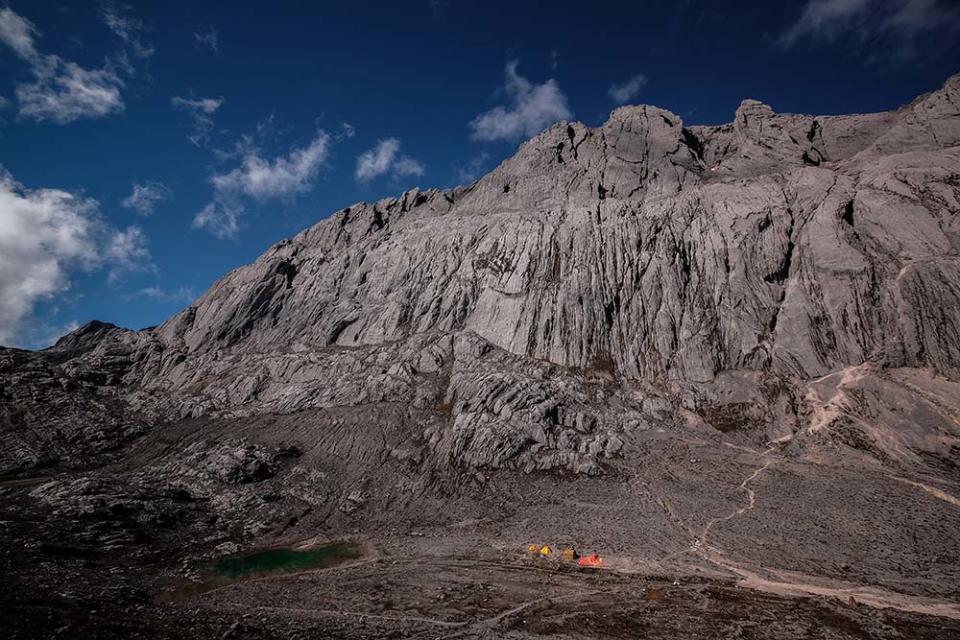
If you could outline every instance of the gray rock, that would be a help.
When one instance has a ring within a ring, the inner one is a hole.
[[[158,371],[169,379],[218,353],[311,353],[328,348],[388,344],[430,331],[470,331],[509,352],[570,367],[605,369],[627,378],[709,380],[724,370],[754,369],[807,378],[869,360],[900,366],[931,366],[954,375],[958,369],[956,177],[959,173],[957,108],[960,82],[954,77],[941,90],[891,114],[836,117],[781,115],[755,100],[742,103],[732,126],[684,128],[679,116],[654,107],[622,107],[599,129],[563,123],[548,129],[478,183],[448,192],[416,190],[372,204],[358,204],[271,248],[259,260],[224,277],[192,306],[156,330],[164,348]],[[432,373],[440,365],[421,355],[409,368]]]
[[[3,468],[98,459],[155,425],[204,416],[230,418],[345,409],[364,421],[386,406],[405,406],[416,429],[370,455],[414,468],[562,470],[597,473],[651,426],[762,433],[767,440],[790,440],[804,429],[814,411],[811,381],[870,362],[878,367],[869,377],[896,368],[927,368],[951,380],[960,375],[960,75],[941,89],[891,113],[825,117],[776,113],[768,105],[745,99],[730,125],[686,128],[678,115],[650,106],[621,107],[596,129],[577,123],[559,123],[521,146],[517,154],[472,185],[446,191],[414,189],[395,198],[355,205],[272,247],[260,259],[223,277],[188,308],[155,329],[133,332],[100,323],[86,325],[40,355],[4,349]],[[240,450],[205,452],[191,470],[237,484],[274,473],[271,463]],[[338,418],[315,429],[339,428]]]

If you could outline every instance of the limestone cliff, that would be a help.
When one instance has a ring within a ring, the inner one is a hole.
[[[509,352],[570,367],[608,368],[622,379],[708,381],[722,371],[750,369],[809,379],[865,360],[895,366],[930,366],[953,375],[960,371],[960,147],[960,76],[941,89],[893,113],[820,117],[776,114],[766,105],[746,99],[728,126],[687,128],[675,114],[650,106],[621,107],[598,129],[561,122],[522,146],[516,155],[473,185],[449,191],[410,191],[397,198],[349,207],[266,252],[259,260],[224,277],[192,306],[157,329],[164,349],[189,355],[216,352],[309,352],[334,347],[381,345],[431,331],[470,331]]]
[[[677,115],[651,106],[620,107],[600,128],[561,122],[523,145],[514,156],[472,185],[447,191],[427,190],[343,209],[224,277],[189,307],[155,329],[133,332],[94,322],[40,354],[4,351],[3,469],[12,470],[109,453],[152,426],[193,417],[235,417],[321,411],[306,441],[342,427],[345,409],[360,421],[388,407],[402,407],[401,439],[389,443],[357,434],[356,452],[386,447],[381,455],[457,469],[560,469],[594,475],[649,428],[706,428],[739,433],[746,444],[791,443],[800,454],[825,442],[854,443],[885,464],[916,465],[932,456],[955,467],[960,400],[947,391],[960,375],[960,75],[940,89],[892,113],[840,116],[783,115],[756,101],[744,100],[730,125],[686,127]],[[884,397],[899,394],[925,418],[920,432],[884,410]],[[87,421],[49,409],[61,405],[91,416]]]

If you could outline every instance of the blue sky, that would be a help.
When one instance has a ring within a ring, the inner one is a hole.
[[[112,3],[15,1],[0,8],[0,344],[40,348],[76,325],[96,318],[136,329],[159,323],[186,305],[225,272],[255,259],[266,247],[357,201],[377,199],[413,187],[447,187],[471,181],[513,153],[519,142],[556,121],[569,118],[597,126],[620,103],[650,103],[672,110],[690,124],[728,123],[742,98],[759,98],[779,111],[823,114],[887,110],[937,87],[960,67],[960,7],[950,0],[807,0],[792,2],[686,2],[578,3],[422,1],[408,2],[234,2],[228,11],[221,2]]]

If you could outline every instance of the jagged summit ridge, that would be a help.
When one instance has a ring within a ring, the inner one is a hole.
[[[867,360],[957,371],[958,291],[956,176],[960,174],[957,78],[897,112],[852,116],[779,115],[762,103],[745,99],[731,125],[686,127],[677,115],[651,106],[622,107],[596,130],[577,123],[560,123],[520,147],[518,153],[473,185],[448,191],[413,191],[372,204],[358,204],[273,247],[254,263],[234,271],[158,330],[166,348],[190,354],[221,349],[301,351],[388,343],[427,331],[471,331],[510,352],[575,368],[610,362],[619,376],[708,380],[723,370],[756,369],[807,378]]]

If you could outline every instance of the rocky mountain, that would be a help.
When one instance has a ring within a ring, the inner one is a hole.
[[[889,617],[851,613],[869,636],[890,637],[901,616],[928,616],[934,626],[960,621],[960,398],[960,75],[892,113],[840,116],[779,114],[760,102],[745,99],[729,125],[687,127],[676,114],[650,106],[620,107],[600,128],[561,122],[529,141],[491,173],[466,188],[421,191],[345,208],[224,277],[189,307],[157,327],[135,332],[94,321],[39,353],[0,349],[0,468],[17,488],[43,476],[40,487],[7,490],[10,513],[38,512],[76,523],[86,541],[107,539],[136,557],[174,544],[184,564],[210,557],[216,545],[264,546],[317,535],[361,537],[389,557],[395,536],[431,530],[424,555],[455,541],[466,548],[520,549],[528,539],[558,539],[608,552],[624,570],[645,575],[706,575],[784,596],[843,597],[852,594]],[[40,536],[66,535],[53,524]],[[215,597],[205,611],[225,611]]]

